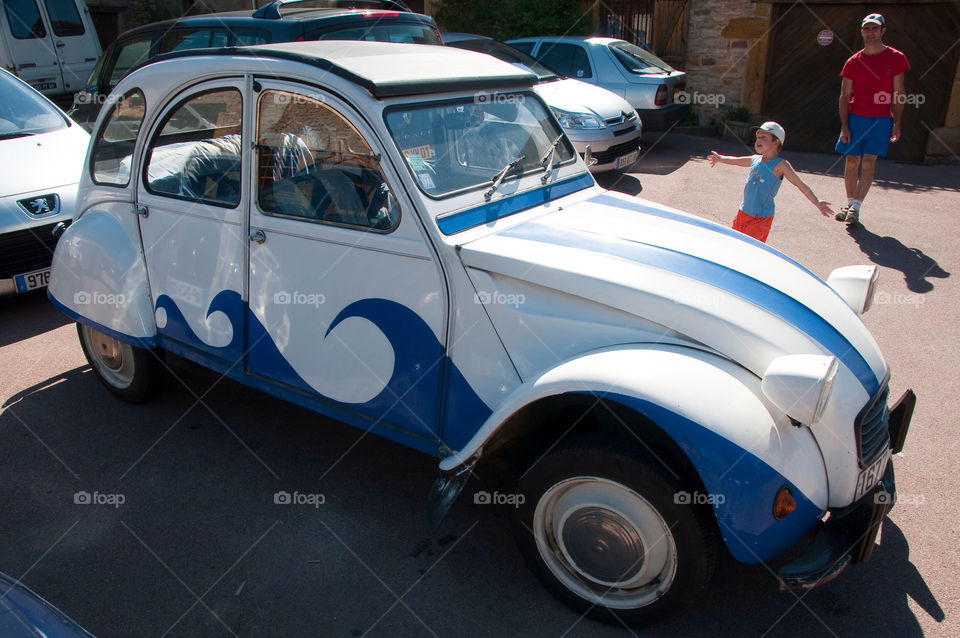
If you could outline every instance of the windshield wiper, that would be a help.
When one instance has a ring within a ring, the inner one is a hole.
[[[545,184],[548,180],[553,167],[553,162],[555,155],[556,149],[563,137],[562,132],[552,143],[544,155],[540,159],[540,165],[545,167],[545,171],[541,178],[541,183]]]
[[[485,201],[489,201],[500,185],[505,177],[515,169],[526,157],[525,155],[521,154],[511,161],[498,172],[493,179],[491,186],[484,194]]]

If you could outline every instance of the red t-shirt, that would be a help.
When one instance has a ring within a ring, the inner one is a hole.
[[[900,51],[887,45],[882,52],[867,56],[862,49],[848,59],[841,72],[841,76],[853,80],[853,87],[849,112],[862,116],[875,117],[890,116],[893,90],[893,77],[909,70],[910,66],[905,55]]]

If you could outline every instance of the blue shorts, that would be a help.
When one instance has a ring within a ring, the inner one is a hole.
[[[854,156],[867,154],[885,157],[892,130],[893,118],[889,116],[879,117],[871,117],[861,116],[850,113],[848,117],[848,124],[850,131],[851,139],[850,143],[844,143],[838,138],[835,150],[841,154]]]

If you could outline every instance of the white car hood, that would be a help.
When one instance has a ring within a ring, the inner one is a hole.
[[[857,314],[820,279],[784,254],[726,227],[634,197],[602,191],[588,199],[464,244],[460,252],[465,266],[494,274],[505,282],[515,280],[586,299],[663,326],[664,332],[715,350],[762,376],[772,359],[783,354],[834,354],[872,395],[886,378],[886,366],[874,339]],[[544,312],[550,309],[524,308],[525,312]]]
[[[604,88],[574,79],[563,79],[555,81],[536,84],[534,89],[549,106],[571,112],[582,112],[594,113],[604,120],[617,117],[624,113],[629,115],[635,110],[624,98]]]
[[[73,124],[69,128],[51,132],[0,141],[0,151],[3,155],[3,174],[0,180],[0,197],[4,197],[43,190],[54,190],[60,186],[78,183],[81,175],[90,135],[78,125]]]

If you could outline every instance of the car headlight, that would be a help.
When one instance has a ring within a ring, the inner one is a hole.
[[[833,270],[825,282],[840,295],[849,306],[859,314],[864,314],[872,305],[875,290],[875,286],[879,276],[879,269],[875,266],[860,265],[843,267]]]
[[[799,423],[811,425],[817,422],[821,417],[831,391],[838,367],[836,357],[819,355],[787,355],[775,359],[768,367],[761,381],[761,389],[765,396],[780,410]]]
[[[581,113],[569,112],[558,109],[553,109],[555,115],[563,128],[572,129],[600,129],[605,128],[604,122],[594,115],[589,113]]]

